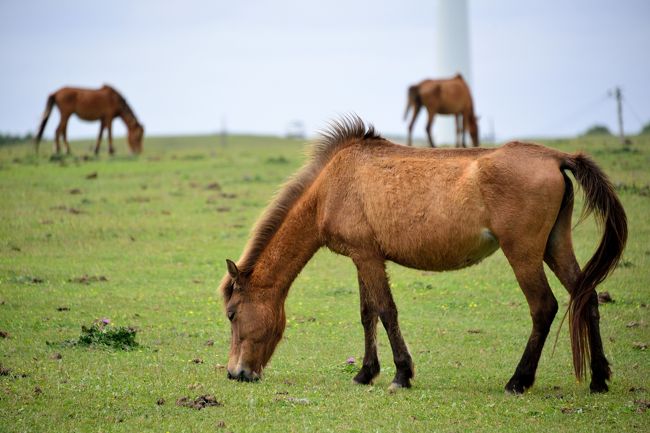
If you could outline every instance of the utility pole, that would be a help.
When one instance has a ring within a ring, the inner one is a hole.
[[[227,134],[226,119],[225,115],[222,115],[221,120],[221,125],[220,138],[222,148],[227,146]]]
[[[619,135],[621,143],[624,147],[630,143],[625,138],[623,126],[622,98],[623,98],[621,89],[617,85],[612,92],[611,90],[609,95],[613,95],[614,98],[616,98],[617,106],[617,111],[619,131]]]

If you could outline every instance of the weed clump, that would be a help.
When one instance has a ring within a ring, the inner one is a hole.
[[[131,327],[113,327],[109,319],[104,318],[96,320],[89,326],[82,325],[81,330],[81,334],[77,340],[68,340],[58,344],[47,342],[48,345],[59,345],[68,347],[73,346],[79,346],[88,347],[93,346],[108,347],[123,350],[130,350],[140,345],[135,340],[137,330]]]
[[[139,346],[135,339],[137,331],[133,328],[129,327],[114,327],[110,325],[110,320],[106,319],[97,320],[87,327],[82,325],[82,332],[75,345],[85,346],[103,345],[123,350],[127,350]]]

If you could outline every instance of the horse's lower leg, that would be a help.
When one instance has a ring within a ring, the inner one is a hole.
[[[467,124],[467,116],[463,114],[459,114],[460,117],[461,115],[460,128],[460,134],[461,144],[463,147],[467,147],[465,144],[465,132]]]
[[[456,113],[455,117],[456,135],[456,148],[462,147],[461,146],[461,136],[462,132],[461,121],[461,115]],[[464,148],[464,143],[463,146]]]
[[[112,133],[112,123],[110,120],[107,125],[108,138],[109,152],[110,155],[114,155],[115,151],[113,146]]]
[[[434,141],[432,135],[432,127],[434,118],[433,114],[429,113],[429,115],[426,126],[426,130],[429,143],[430,147],[435,147]]]
[[[580,269],[573,250],[571,238],[571,216],[573,207],[571,203],[561,210],[550,236],[545,255],[546,262],[569,293],[572,293],[580,274]],[[600,332],[597,294],[594,292],[591,296],[589,302],[589,322],[588,326],[589,334],[590,356],[591,361],[590,365],[592,374],[590,388],[592,392],[608,392],[607,382],[611,377],[611,369],[604,353]]]
[[[365,348],[363,363],[360,370],[353,380],[357,383],[362,384],[370,384],[380,371],[380,366],[377,354],[376,337],[377,320],[378,318],[376,310],[373,304],[370,300],[372,295],[368,290],[363,282],[361,275],[358,276],[361,302],[361,321],[364,328]]]
[[[61,125],[59,125],[56,130],[55,135],[55,141],[54,145],[55,153],[58,154],[59,154],[61,149],[60,144],[60,138],[62,134],[62,130]]]
[[[606,382],[611,379],[611,372],[609,363],[605,356],[600,333],[599,324],[600,317],[598,309],[598,299],[595,290],[590,297],[589,306],[590,310],[589,321],[589,337],[592,379],[591,377],[590,390],[593,392],[599,393],[608,391],[608,386]]]
[[[413,108],[413,115],[412,119],[409,124],[408,130],[407,145],[410,146],[412,145],[412,133],[414,125],[419,114],[419,113],[421,106],[419,105],[414,105]]]
[[[68,154],[68,156],[71,152],[67,137],[67,121],[63,128],[63,138],[66,149],[66,154]]]
[[[505,387],[506,391],[515,394],[520,394],[533,385],[537,368],[543,347],[547,337],[553,320],[558,310],[558,305],[544,274],[542,263],[531,265],[521,265],[513,264],[513,268],[520,286],[527,299],[533,324],[531,334],[521,359],[513,375]]]
[[[97,155],[99,154],[100,146],[103,134],[104,128],[105,126],[103,122],[102,122],[100,126],[100,128],[96,144],[94,150],[95,155]]]
[[[386,331],[390,342],[394,361],[396,368],[396,373],[391,385],[391,389],[402,388],[400,387],[411,388],[410,379],[414,378],[414,367],[411,356],[401,334],[398,322],[398,313],[388,286],[386,285],[387,304],[380,312],[379,316]]]
[[[368,293],[368,301],[374,306],[387,333],[392,349],[394,362],[396,366],[396,373],[391,385],[391,389],[403,387],[409,388],[411,386],[410,379],[414,377],[414,369],[412,359],[401,333],[398,322],[398,313],[390,289],[383,260],[370,260],[357,263],[360,278]]]

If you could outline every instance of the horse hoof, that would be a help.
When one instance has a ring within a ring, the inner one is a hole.
[[[362,368],[356,375],[353,379],[354,383],[362,385],[372,385],[374,378],[380,373],[378,368],[376,372],[374,371],[371,372],[362,367]]]
[[[608,386],[603,380],[602,384],[601,382],[591,382],[590,387],[591,394],[592,393],[607,393],[609,390]]]
[[[513,381],[511,380],[505,387],[505,391],[507,394],[516,395],[523,395],[528,387],[524,386],[521,382],[517,381]]]
[[[388,392],[392,394],[396,392],[400,389],[407,388],[411,388],[411,382],[407,380],[405,383],[393,382],[390,384],[388,388]]]
[[[356,378],[353,378],[352,381],[353,384],[361,386],[373,385],[373,381],[372,380],[368,381],[361,381]]]

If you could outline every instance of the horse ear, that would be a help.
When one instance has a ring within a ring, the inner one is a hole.
[[[234,281],[238,281],[240,275],[240,271],[239,270],[234,262],[228,259],[226,259],[227,266],[228,272],[230,276]]]

